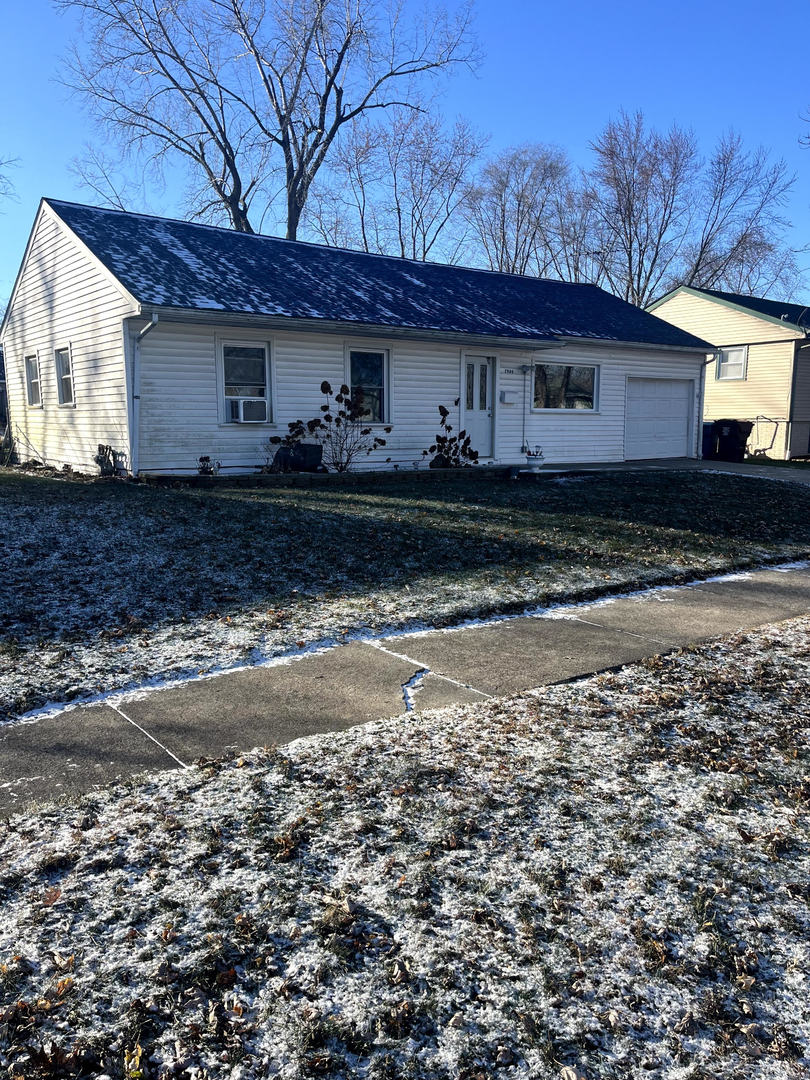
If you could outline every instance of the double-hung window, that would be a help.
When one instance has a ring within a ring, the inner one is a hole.
[[[260,343],[224,343],[223,348],[223,368],[225,413],[224,420],[228,423],[265,423],[271,419],[270,367],[268,346]]]
[[[747,356],[747,347],[743,346],[726,349],[721,349],[718,356],[715,376],[717,380],[744,380],[746,376]]]
[[[74,405],[74,390],[72,360],[70,348],[56,349],[54,354],[55,360],[58,401],[60,405]]]
[[[25,356],[25,371],[27,395],[27,401],[29,406],[38,407],[42,406],[41,382],[40,377],[38,355]]]
[[[534,383],[533,408],[537,410],[595,410],[597,402],[597,368],[592,366],[553,364],[541,363],[534,366]]]
[[[371,423],[387,423],[386,386],[387,355],[385,350],[365,350],[351,349],[349,353],[349,382],[353,400],[361,397],[362,405],[365,412],[364,419]]]

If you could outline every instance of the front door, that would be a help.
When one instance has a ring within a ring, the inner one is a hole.
[[[464,382],[464,427],[470,437],[472,447],[477,450],[481,458],[490,458],[493,452],[493,424],[494,358],[485,356],[469,356],[465,356]]]

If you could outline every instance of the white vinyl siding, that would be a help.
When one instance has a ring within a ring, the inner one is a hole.
[[[566,347],[533,353],[502,353],[498,359],[495,396],[496,426],[495,459],[506,462],[526,462],[519,449],[525,444],[532,449],[541,446],[546,464],[564,464],[588,462],[620,462],[625,460],[625,415],[628,378],[661,378],[691,381],[694,389],[690,406],[690,443],[687,456],[696,456],[698,419],[698,386],[700,381],[703,356],[695,353],[614,346],[576,346],[572,343]],[[598,410],[578,409],[535,411],[523,406],[533,392],[531,363],[556,363],[598,367]]]
[[[27,258],[13,294],[3,335],[11,426],[21,456],[35,458],[58,467],[67,463],[77,469],[97,474],[98,467],[94,460],[99,445],[110,445],[127,460],[129,443],[128,400],[124,360],[122,319],[135,311],[132,304],[47,206],[35,225],[29,245]],[[75,408],[60,408],[54,351],[66,347],[71,344],[71,373]],[[41,408],[28,409],[25,361],[36,350],[39,356]]]
[[[266,426],[222,423],[218,406],[218,340],[268,342],[267,331],[240,332],[237,338],[225,328],[209,328],[160,322],[141,343],[141,469],[146,472],[194,472],[200,454],[222,462],[222,472],[250,472],[268,457],[262,448],[269,434],[286,434],[288,422],[316,417],[325,401],[319,386],[327,380],[335,390],[346,381],[349,350],[386,353],[391,432],[385,435],[386,445],[358,462],[358,469],[399,466],[400,470],[426,466],[421,451],[431,445],[439,428],[439,404],[450,410],[448,421],[457,432],[464,424],[466,361],[473,351],[442,343],[369,339],[367,345],[337,334],[273,333],[272,342],[273,423]],[[528,351],[495,354],[490,394],[495,424],[493,459],[506,464],[526,463],[521,451],[525,435],[529,445],[542,444],[547,462],[620,461],[624,459],[625,394],[627,375],[700,380],[701,354],[645,352],[641,349],[568,347],[536,353]],[[531,411],[533,376],[520,370],[534,361],[598,368],[599,412],[582,409]],[[165,403],[183,397],[183,410],[166,410]],[[697,427],[696,394],[692,403],[691,432]],[[500,391],[511,404],[501,404]]]
[[[457,346],[419,342],[369,339],[367,343],[335,334],[273,333],[271,343],[271,393],[274,417],[269,425],[223,424],[218,406],[218,340],[268,343],[267,332],[241,330],[237,336],[226,328],[160,323],[141,341],[140,469],[145,472],[194,472],[200,454],[222,462],[222,472],[251,471],[269,457],[263,446],[270,434],[286,434],[288,422],[318,417],[325,400],[319,387],[327,380],[334,390],[347,383],[349,350],[386,353],[387,424],[393,424],[393,432],[385,435],[386,445],[358,462],[358,469],[397,465],[404,469],[425,466],[421,451],[430,445],[439,429],[439,404],[451,410],[457,431],[460,351]],[[164,404],[182,395],[183,410],[168,411]]]

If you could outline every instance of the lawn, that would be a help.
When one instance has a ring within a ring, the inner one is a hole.
[[[117,1080],[261,1077],[396,1080],[598,1080],[798,1080],[810,1070],[810,754],[810,618],[802,618],[579,681],[503,700],[392,719],[127,785],[0,824],[0,1068],[29,1079],[105,1075]]]
[[[1,470],[0,507],[6,557],[0,587],[0,717],[12,718],[51,701],[75,700],[156,679],[252,662],[314,644],[411,625],[445,625],[464,619],[665,582],[673,582],[810,553],[810,488],[742,477],[696,473],[613,473],[531,483],[465,479],[439,484],[416,483],[404,476],[395,483],[314,489],[159,489],[143,485],[81,482]]]

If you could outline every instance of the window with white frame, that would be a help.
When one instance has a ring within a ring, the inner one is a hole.
[[[597,402],[597,368],[593,366],[552,364],[543,363],[534,365],[534,383],[533,408],[537,410],[595,410]]]
[[[349,354],[349,377],[351,393],[353,399],[362,395],[362,404],[367,414],[365,418],[370,423],[385,423],[387,419],[386,394],[386,379],[387,357],[386,350],[368,350],[350,349]]]
[[[261,343],[226,343],[222,346],[222,359],[225,413],[224,420],[228,423],[265,423],[271,419],[271,404],[269,347]]]
[[[74,393],[72,359],[70,347],[54,350],[58,401],[60,405],[74,405]]]
[[[36,355],[25,356],[25,371],[28,406],[41,407],[42,403],[41,386],[38,356]]]
[[[720,349],[718,356],[715,375],[716,380],[742,380],[746,379],[747,357],[747,346]]]

